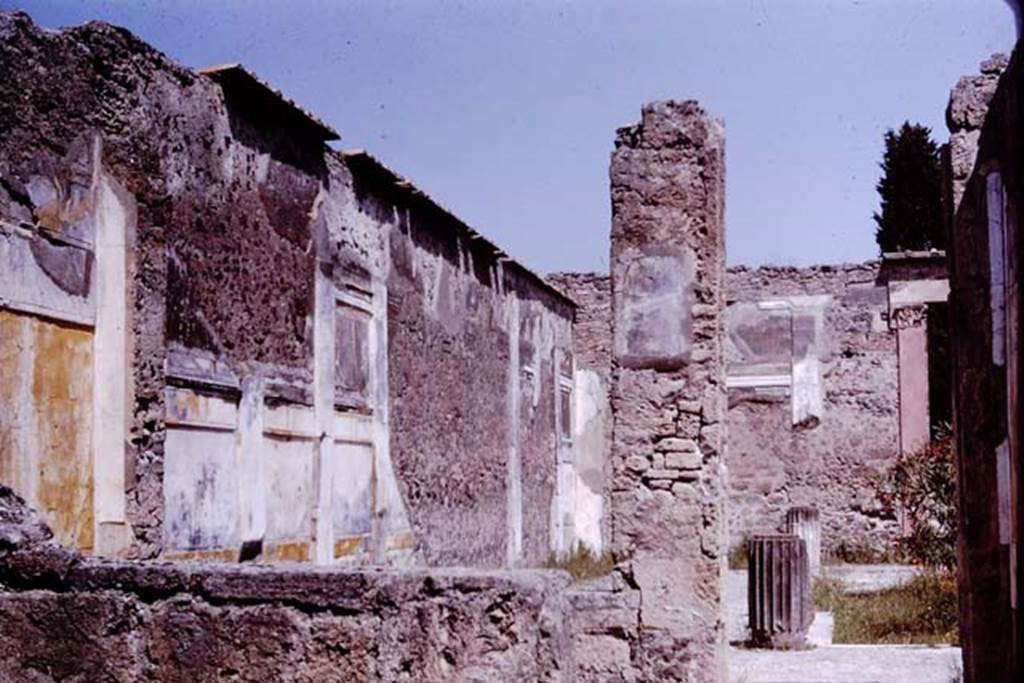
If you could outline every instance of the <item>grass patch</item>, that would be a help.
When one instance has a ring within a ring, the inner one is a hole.
[[[815,611],[823,611],[834,612],[837,606],[842,600],[844,596],[841,582],[835,579],[823,578],[819,578],[814,581],[812,589],[812,598]]]
[[[601,577],[610,574],[614,568],[614,561],[610,552],[606,551],[598,556],[585,544],[578,543],[570,554],[560,557],[552,556],[544,566],[550,569],[560,569],[568,572],[575,582],[584,581]]]
[[[952,574],[928,572],[919,576],[904,586],[867,594],[844,594],[836,581],[820,580],[814,586],[814,601],[817,609],[831,611],[834,618],[833,642],[837,643],[882,644],[958,644],[958,596],[955,578]]]

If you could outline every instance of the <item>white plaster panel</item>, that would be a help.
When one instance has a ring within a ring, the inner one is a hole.
[[[105,524],[126,524],[124,462],[128,423],[128,307],[127,296],[128,266],[127,244],[129,233],[134,234],[135,212],[133,201],[122,188],[113,186],[114,181],[104,176],[98,186],[96,208],[95,259],[96,298],[96,325],[94,341],[94,483],[97,532],[97,550],[102,553],[115,552],[126,543],[126,529],[119,542],[106,538]]]
[[[605,469],[610,447],[608,439],[611,418],[607,392],[599,374],[591,370],[577,370],[575,374],[574,409],[575,414],[573,424],[574,432],[575,468],[573,525],[577,542],[584,544],[597,554],[602,553],[604,546],[601,523],[604,513]]]
[[[331,503],[334,534],[335,538],[369,534],[372,528],[373,478],[374,457],[372,447],[368,444],[344,443],[338,442],[332,450],[332,457],[329,463],[331,486]]]
[[[163,484],[165,505],[164,526],[165,548],[169,550],[214,549],[235,547],[238,543],[238,489],[239,483],[234,451],[235,437],[231,432],[171,427],[167,431],[165,450]]]
[[[313,475],[314,441],[306,439],[297,439],[268,436],[264,441],[265,475],[267,490],[267,518],[266,539],[271,540],[291,540],[312,538],[312,513],[314,502]]]
[[[557,494],[552,499],[553,517],[552,550],[560,554],[565,554],[572,550],[575,533],[574,526],[574,506],[576,477],[575,468],[572,463],[558,463],[556,470],[557,486]]]
[[[615,354],[621,364],[633,367],[681,366],[689,357],[691,341],[694,269],[694,259],[690,253],[663,253],[659,254],[637,254],[630,258],[622,258],[623,271],[617,278],[622,288],[621,305],[615,309],[614,340]]]
[[[1003,187],[1000,174],[995,172],[986,176],[986,200],[990,282],[990,303],[992,322],[992,361],[998,366],[1003,366],[1005,362],[1005,330],[1006,320],[1005,301],[1006,293],[1005,289],[1004,198]]]
[[[218,396],[199,393],[185,388],[168,387],[166,391],[166,420],[169,425],[191,426],[234,431],[237,425],[237,404]]]
[[[948,279],[926,279],[928,280],[894,281],[889,284],[889,304],[890,310],[911,305],[936,302],[944,302],[948,300],[950,288]]]
[[[264,433],[283,436],[313,437],[317,436],[316,420],[314,410],[305,406],[289,405],[279,405],[277,406],[267,406],[264,417]]]

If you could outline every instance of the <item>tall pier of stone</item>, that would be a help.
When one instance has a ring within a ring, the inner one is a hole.
[[[611,260],[614,347],[612,400],[613,436],[612,543],[624,584],[639,590],[638,638],[632,662],[642,680],[724,681],[726,644],[722,598],[725,554],[723,435],[726,401],[722,345],[724,296],[724,128],[694,101],[646,104],[640,124],[619,130],[611,162],[612,231]]]

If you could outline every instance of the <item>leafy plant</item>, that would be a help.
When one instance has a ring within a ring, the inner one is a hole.
[[[850,541],[844,540],[830,547],[825,554],[824,563],[828,565],[837,564],[887,564],[897,562],[899,558],[897,550],[887,543],[881,546],[863,541]]]
[[[935,439],[916,452],[901,457],[877,483],[877,496],[889,513],[901,512],[907,519],[910,531],[900,542],[901,551],[912,561],[930,568],[953,571],[956,566],[957,517],[956,506],[956,466],[953,451],[952,435],[947,425],[939,429]]]

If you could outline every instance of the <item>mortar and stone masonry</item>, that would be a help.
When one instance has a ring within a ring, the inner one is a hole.
[[[576,624],[595,616],[569,593],[562,572],[499,572],[498,567],[538,566],[583,538],[604,544],[612,526],[620,572],[606,601],[622,620],[610,629],[625,648],[617,665],[630,676],[720,681],[724,670],[720,597],[722,540],[720,415],[724,402],[719,335],[722,263],[722,140],[720,126],[689,102],[647,106],[642,125],[620,133],[612,171],[618,255],[623,257],[621,340],[616,347],[618,445],[624,449],[653,426],[630,382],[654,380],[672,417],[645,446],[653,467],[643,476],[619,458],[610,506],[578,425],[571,301],[365,151],[335,152],[324,145],[339,134],[236,64],[190,72],[121,29],[98,23],[60,31],[41,30],[25,14],[0,14],[0,260],[0,368],[0,477],[38,509],[60,546],[11,489],[3,488],[3,537],[0,546],[0,641],[10,675],[169,680],[265,677],[392,680],[603,680],[575,667]],[[642,337],[650,314],[668,302],[679,316],[668,341]],[[645,163],[675,189],[633,187],[647,196],[635,200],[622,192],[646,175]],[[634,221],[682,215],[656,235]],[[641,531],[641,523],[669,530],[667,538]],[[671,249],[658,251],[647,242],[662,235]],[[478,569],[426,569],[443,563]],[[403,570],[352,567],[390,564]]]

